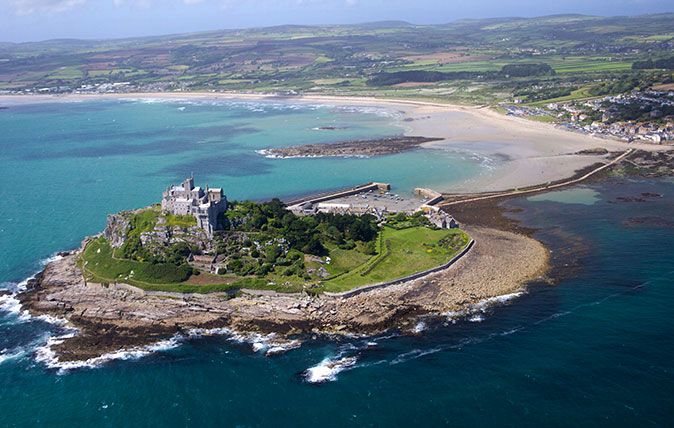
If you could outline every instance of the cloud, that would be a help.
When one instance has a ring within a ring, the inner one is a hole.
[[[75,7],[84,4],[87,0],[0,0],[0,5],[6,5],[12,8],[18,15],[25,15],[40,12],[59,12],[74,8]]]
[[[0,0],[0,9],[10,9],[19,15],[28,15],[38,13],[63,12],[85,4],[90,0]],[[153,4],[153,0],[111,0],[111,3],[118,7],[126,4],[143,7],[148,7]],[[176,0],[186,5],[194,5],[206,2],[207,0]],[[163,1],[158,1],[154,3],[159,5]]]
[[[211,3],[218,4],[224,8],[229,8],[237,6],[252,5],[265,6],[283,4],[296,7],[325,5],[332,4],[351,6],[358,4],[360,0],[172,0],[188,6],[206,3]],[[0,8],[6,8],[13,9],[16,14],[23,15],[38,13],[62,12],[90,2],[90,0],[0,0]],[[121,6],[128,5],[146,8],[157,5],[160,5],[170,0],[107,0],[116,6]]]
[[[232,9],[239,7],[254,5],[262,8],[271,6],[282,7],[314,7],[327,5],[334,6],[338,6],[342,5],[349,6],[354,6],[359,4],[359,0],[211,0],[219,3],[223,9]],[[194,3],[208,0],[182,0],[186,3],[190,2]]]

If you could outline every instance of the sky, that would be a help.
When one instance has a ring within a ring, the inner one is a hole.
[[[418,24],[447,23],[458,19],[515,16],[528,17],[564,13],[575,13],[610,16],[666,12],[674,12],[674,0],[431,0],[0,0],[0,42],[36,41],[59,38],[98,39],[169,34],[231,28],[243,28],[291,24],[343,24],[390,20],[402,20]]]

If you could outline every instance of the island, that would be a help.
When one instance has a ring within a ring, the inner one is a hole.
[[[170,186],[164,193],[161,204],[138,210],[110,215],[104,234],[87,240],[79,261],[84,276],[90,281],[103,284],[124,283],[149,291],[206,293],[248,289],[270,290],[278,292],[340,292],[359,287],[399,280],[447,263],[470,243],[470,238],[450,216],[432,208],[424,198],[407,199],[390,193],[388,184],[373,183],[324,196],[317,202],[316,197],[288,207],[278,199],[265,202],[228,202],[221,189],[194,186],[194,177],[189,177],[179,185]]]
[[[452,216],[436,205],[444,197],[429,189],[417,189],[413,198],[394,194],[387,183],[370,183],[285,203],[276,198],[266,202],[228,201],[222,189],[195,186],[194,176],[164,190],[160,204],[110,215],[103,233],[84,239],[81,248],[63,254],[29,282],[29,289],[18,297],[29,313],[62,318],[79,332],[49,344],[59,361],[88,360],[121,349],[133,349],[194,331],[222,331],[273,335],[277,344],[295,343],[299,334],[367,334],[414,325],[419,316],[449,310],[519,289],[522,282],[544,272],[548,252],[535,240],[509,232],[483,228],[464,230]],[[477,239],[489,243],[476,251]],[[461,287],[444,287],[453,285],[447,278],[460,282]],[[519,269],[508,273],[506,264]],[[476,255],[470,263],[464,259]]]
[[[278,148],[264,149],[257,152],[269,158],[326,157],[369,157],[400,153],[418,148],[423,144],[433,142],[442,141],[444,138],[434,138],[414,136],[397,136],[383,138],[364,140],[355,140],[343,142],[330,143],[310,144]]]

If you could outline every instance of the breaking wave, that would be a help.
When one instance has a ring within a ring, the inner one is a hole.
[[[443,314],[448,320],[454,323],[461,319],[466,319],[471,322],[481,322],[485,320],[485,316],[492,307],[504,304],[521,296],[525,293],[523,292],[513,293],[489,298],[469,306],[465,309],[457,311],[450,311]]]
[[[316,365],[306,370],[303,374],[304,379],[309,383],[316,384],[337,380],[337,374],[356,365],[357,361],[356,357],[351,356],[349,357],[338,357],[326,358]]]
[[[62,374],[74,369],[83,368],[96,368],[107,362],[118,360],[127,360],[138,359],[156,352],[165,351],[175,348],[180,344],[180,336],[175,336],[169,339],[160,341],[150,345],[107,353],[97,357],[85,360],[75,361],[59,361],[52,347],[62,343],[65,339],[73,337],[76,333],[72,332],[60,336],[49,338],[46,344],[38,348],[35,353],[35,360],[44,364],[49,368],[58,369],[58,373]]]
[[[264,335],[257,333],[239,333],[227,328],[215,328],[213,329],[193,329],[188,332],[188,338],[196,338],[212,336],[225,336],[232,341],[238,343],[250,344],[253,352],[261,353],[267,356],[278,355],[300,347],[302,342],[298,340],[289,340],[272,333]]]

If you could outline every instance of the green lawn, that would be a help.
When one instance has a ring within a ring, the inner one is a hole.
[[[197,222],[195,217],[191,215],[180,215],[166,214],[166,227],[176,227],[187,228],[192,226],[196,226]]]
[[[325,264],[324,266],[331,276],[339,275],[349,271],[367,262],[371,257],[355,249],[349,250],[340,249],[338,246],[332,246],[327,249],[329,249],[331,261],[330,264]]]
[[[345,291],[356,287],[388,281],[403,277],[438,266],[448,261],[462,249],[469,241],[468,235],[458,229],[448,230],[435,230],[423,227],[417,227],[400,230],[395,230],[387,227],[381,233],[379,254],[353,270],[345,274],[324,283],[324,290],[329,291]],[[439,240],[455,236],[454,245],[440,245]]]
[[[416,227],[400,230],[385,227],[377,239],[378,255],[368,256],[359,251],[331,248],[331,263],[324,265],[333,278],[319,284],[315,291],[344,291],[364,285],[374,284],[399,278],[438,266],[448,261],[470,241],[468,235],[459,230],[435,230],[424,227]],[[80,264],[88,280],[101,283],[127,283],[149,291],[163,291],[189,293],[205,293],[234,290],[242,288],[270,290],[281,292],[298,292],[311,283],[295,276],[287,277],[276,271],[263,278],[251,277],[222,277],[222,283],[217,283],[212,275],[206,274],[208,281],[200,281],[198,276],[190,278],[185,266],[178,266],[171,264],[157,264],[113,257],[113,250],[105,238],[101,237],[89,242],[81,257]],[[144,212],[143,220],[151,221],[150,213]]]
[[[107,240],[101,237],[90,242],[86,247],[81,257],[80,264],[87,280],[100,283],[126,283],[148,291],[159,291],[189,293],[200,293],[223,292],[242,288],[257,289],[270,289],[278,291],[300,291],[302,287],[279,285],[268,285],[268,280],[253,277],[245,278],[223,278],[223,283],[203,284],[185,283],[184,273],[180,267],[168,264],[154,265],[148,263],[125,259],[114,258],[112,249]]]
[[[187,269],[171,264],[152,264],[133,260],[116,258],[113,255],[113,249],[105,238],[101,237],[90,242],[86,247],[82,255],[82,266],[91,280],[110,283],[115,282],[127,282],[133,285],[160,285],[170,283],[178,283],[187,279],[189,275]]]

